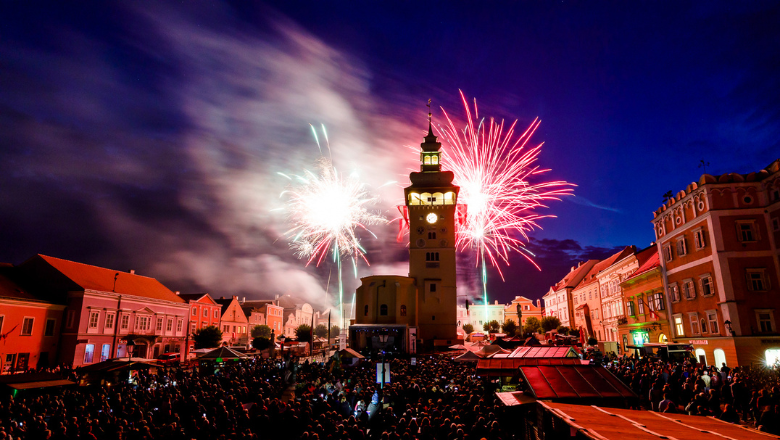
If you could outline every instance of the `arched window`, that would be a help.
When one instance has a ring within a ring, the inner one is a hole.
[[[407,310],[406,305],[401,305],[400,310],[400,315],[402,316],[406,316],[407,314]]]
[[[444,194],[444,204],[447,205],[451,205],[455,203],[455,193],[450,191]]]
[[[715,349],[714,352],[714,358],[715,366],[718,368],[722,368],[725,364],[726,366],[726,359],[724,350],[720,349]]]
[[[432,194],[433,200],[433,204],[436,205],[443,205],[444,203],[444,194],[440,192],[436,192]]]
[[[424,158],[424,164],[426,165],[430,165],[431,163],[431,157],[427,155],[425,155]]]
[[[386,304],[382,304],[381,306],[380,304],[380,315],[385,316],[389,315],[388,314],[388,307]]]
[[[704,349],[699,348],[695,350],[695,354],[698,362],[703,362],[706,366],[708,363],[706,358],[706,354],[704,350]]]
[[[366,305],[364,307],[364,316],[368,316],[369,307],[370,306]]]
[[[434,165],[438,165],[439,161],[438,155],[433,155],[431,161],[432,164]]]
[[[420,205],[421,201],[420,194],[416,193],[410,193],[409,196],[409,204],[412,205]]]
[[[424,205],[431,205],[433,201],[430,193],[422,193],[421,196],[421,204]]]
[[[428,235],[428,239],[431,240],[435,240],[436,238],[436,232],[429,232]]]

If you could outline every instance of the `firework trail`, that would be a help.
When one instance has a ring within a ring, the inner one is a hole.
[[[356,172],[346,177],[340,174],[329,159],[322,157],[318,160],[316,173],[306,170],[299,176],[289,176],[279,173],[293,182],[290,188],[281,193],[280,197],[287,197],[286,209],[291,228],[283,234],[289,239],[296,258],[305,259],[307,266],[314,262],[317,266],[330,254],[338,268],[339,290],[339,309],[344,321],[342,270],[342,258],[351,257],[356,277],[358,260],[362,260],[369,264],[359,238],[357,230],[363,230],[376,237],[367,227],[371,225],[387,223],[382,215],[370,211],[369,207],[378,201],[371,195],[366,185],[360,182]],[[315,129],[312,128],[318,147],[322,151]],[[327,134],[323,126],[323,133],[327,141]]]
[[[572,184],[563,181],[533,182],[549,169],[541,169],[535,163],[541,151],[542,144],[526,149],[527,144],[541,122],[537,117],[521,135],[515,136],[516,121],[506,128],[503,121],[497,122],[491,118],[487,122],[479,117],[476,99],[473,113],[462,91],[460,95],[466,112],[466,127],[458,130],[449,115],[442,109],[448,124],[437,128],[449,146],[443,159],[444,165],[455,174],[454,183],[460,187],[459,202],[468,205],[465,222],[457,229],[456,246],[460,251],[471,249],[477,252],[477,265],[482,264],[481,271],[486,315],[487,311],[487,262],[495,267],[503,279],[500,262],[509,265],[509,254],[514,251],[519,253],[539,269],[533,259],[533,255],[525,246],[529,232],[539,227],[537,222],[541,219],[556,216],[536,214],[535,209],[546,208],[545,203],[550,200],[560,200],[561,196],[572,195]]]

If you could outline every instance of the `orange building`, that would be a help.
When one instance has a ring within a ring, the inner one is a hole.
[[[653,223],[664,274],[664,283],[668,307],[672,315],[673,340],[694,344],[697,358],[708,364],[735,366],[761,362],[773,363],[780,355],[780,333],[776,324],[780,307],[780,263],[778,257],[778,243],[780,227],[780,160],[776,160],[765,169],[745,175],[734,173],[717,177],[707,174],[678,193],[654,213]]]
[[[540,304],[540,300],[536,299],[536,304],[531,300],[523,296],[516,296],[505,308],[504,312],[505,320],[511,320],[518,324],[518,328],[522,328],[525,324],[528,318],[533,317],[541,321],[542,317],[542,309]],[[523,322],[518,322],[518,306],[520,307],[521,321]]]
[[[210,326],[220,327],[221,308],[208,293],[198,293],[196,294],[179,294],[179,297],[186,301],[190,306],[188,341],[187,345],[188,349],[188,353],[194,350],[194,343],[191,336],[199,329]]]
[[[275,300],[251,300],[249,301],[244,301],[241,305],[245,308],[250,307],[257,312],[262,314],[264,320],[263,324],[269,326],[276,337],[282,334],[284,308],[279,306]],[[250,324],[250,330],[255,325],[263,325],[261,324]]]
[[[15,282],[14,269],[10,264],[1,264],[0,269],[0,341],[0,373],[10,373],[35,368],[52,366],[56,364],[64,304],[56,304],[37,297]]]
[[[223,297],[214,301],[221,306],[221,316],[220,323],[223,334],[223,342],[232,345],[245,345],[249,343],[248,328],[248,320],[242,308],[237,296],[232,296],[232,298],[227,299]]]
[[[624,353],[631,353],[627,346],[641,346],[648,342],[667,342],[671,336],[664,294],[663,274],[656,245],[652,246],[637,253],[639,267],[635,273],[621,283],[626,312],[626,320],[618,326],[619,338]]]

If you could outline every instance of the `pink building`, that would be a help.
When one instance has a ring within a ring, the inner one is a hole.
[[[20,272],[39,296],[58,299],[66,305],[61,325],[59,362],[76,366],[87,365],[111,358],[128,356],[126,345],[129,340],[135,342],[133,357],[153,358],[164,352],[184,352],[184,346],[190,307],[185,301],[154,278],[98,267],[42,255],[37,255],[18,266]]]
[[[188,346],[188,353],[194,350],[194,343],[191,336],[199,329],[210,326],[214,326],[219,328],[221,317],[221,306],[207,293],[198,293],[196,294],[179,294],[179,297],[186,301],[190,305],[189,326],[189,331],[187,336]]]

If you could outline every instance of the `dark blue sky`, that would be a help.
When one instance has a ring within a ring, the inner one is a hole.
[[[33,5],[13,1],[0,4],[0,188],[0,260],[17,263],[38,252],[121,269],[136,268],[180,290],[256,296],[302,290],[317,298],[329,269],[302,269],[280,237],[285,221],[272,213],[283,185],[276,174],[311,167],[317,155],[308,124],[327,124],[337,167],[359,170],[372,185],[403,178],[416,159],[404,146],[420,143],[427,98],[460,118],[459,89],[478,100],[480,113],[527,124],[537,116],[543,121],[533,140],[544,143],[540,164],[552,170],[548,177],[577,183],[576,197],[552,204],[545,213],[559,216],[542,222],[529,247],[539,254],[540,274],[518,259],[507,270],[507,284],[492,276],[491,288],[502,301],[517,293],[537,298],[578,259],[604,256],[621,245],[648,246],[653,237],[650,221],[666,190],[678,191],[701,175],[700,159],[712,174],[756,171],[780,156],[780,2],[426,2],[321,2],[283,1],[264,4],[191,2],[186,5],[95,3]],[[361,268],[361,274],[403,270],[403,248],[392,241],[394,225],[378,232],[380,240],[367,243],[374,269]],[[402,194],[398,185],[381,193],[380,208],[390,213]]]

